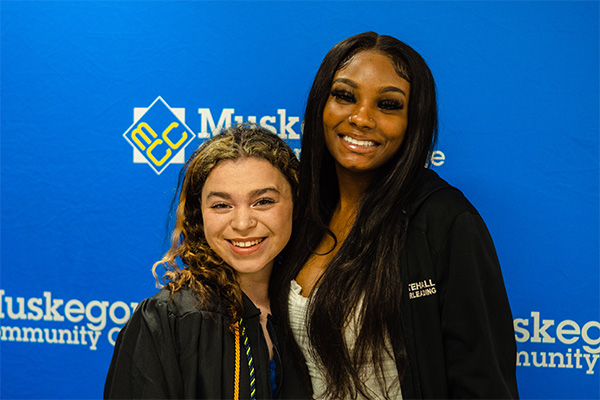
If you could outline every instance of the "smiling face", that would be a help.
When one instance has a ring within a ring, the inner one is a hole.
[[[292,228],[293,206],[292,192],[290,184],[279,170],[266,160],[257,158],[242,158],[234,161],[228,160],[220,162],[210,173],[202,189],[201,206],[205,236],[210,247],[228,264],[236,270],[240,279],[269,279],[274,259],[283,249],[289,240]]]
[[[399,149],[403,141],[408,122],[408,108],[410,83],[398,75],[390,58],[379,52],[366,50],[358,53],[352,57],[351,61],[334,75],[331,91],[323,112],[323,123],[326,146],[336,162],[336,168],[354,172],[372,172],[390,160]]]

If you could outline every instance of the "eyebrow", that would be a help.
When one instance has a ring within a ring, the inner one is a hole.
[[[257,189],[250,192],[250,197],[257,197],[262,195],[268,192],[274,192],[278,194],[281,192],[274,187],[267,187],[265,188]],[[208,199],[212,197],[219,197],[224,199],[229,200],[232,198],[231,194],[230,194],[226,192],[221,192],[213,191],[208,193],[207,198]]]
[[[399,88],[395,86],[385,86],[377,91],[381,93],[396,92],[400,93],[406,96],[406,92]],[[358,85],[353,81],[349,79],[345,78],[338,78],[333,81],[333,84],[337,82],[346,84],[356,89],[358,89]]]

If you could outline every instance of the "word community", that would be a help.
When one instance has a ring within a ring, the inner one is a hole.
[[[523,351],[517,352],[517,366],[528,367],[559,368],[580,369],[584,369],[587,375],[595,374],[594,368],[600,355],[596,354],[582,353],[578,347],[574,353],[570,347],[566,353],[558,352],[539,352],[533,351],[530,353]]]
[[[558,322],[552,319],[542,319],[539,311],[531,311],[531,318],[516,318],[514,322],[515,338],[518,343],[528,343],[527,350],[517,351],[517,367],[554,368],[581,370],[590,375],[595,374],[595,369],[600,366],[598,362],[600,355],[600,321],[589,321],[583,324],[568,319]],[[570,346],[564,351],[564,345]]]
[[[77,299],[65,300],[53,297],[51,292],[45,290],[41,296],[28,298],[7,296],[5,290],[0,289],[0,319],[2,323],[0,327],[0,341],[5,342],[58,344],[89,346],[89,350],[97,350],[100,338],[109,321],[119,326],[111,328],[106,336],[109,343],[113,346],[122,325],[130,318],[138,303],[127,304],[121,301],[110,303],[106,301],[91,300],[85,304]],[[16,321],[11,326],[5,324],[5,319]]]
[[[73,330],[65,329],[30,327],[6,326],[0,326],[1,332],[0,337],[2,341],[30,342],[35,343],[61,344],[78,345],[89,345],[90,350],[96,350],[99,337],[103,333],[99,331],[87,330],[83,326],[79,327],[75,326]]]

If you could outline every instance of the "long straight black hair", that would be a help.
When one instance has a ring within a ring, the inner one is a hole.
[[[407,363],[400,320],[403,282],[400,267],[401,253],[404,246],[408,221],[407,211],[422,172],[428,161],[437,139],[437,112],[435,83],[430,70],[421,56],[409,46],[393,37],[367,32],[350,37],[337,44],[328,52],[317,73],[307,101],[303,130],[298,209],[300,213],[294,230],[293,247],[285,265],[274,283],[277,291],[276,312],[288,323],[288,308],[289,282],[294,279],[325,236],[330,235],[336,239],[328,226],[339,197],[338,183],[333,159],[325,145],[323,125],[323,110],[330,94],[334,75],[360,51],[373,50],[389,56],[398,74],[410,82],[410,94],[408,108],[408,124],[403,144],[393,158],[384,166],[363,197],[354,225],[337,253],[318,282],[318,289],[310,297],[308,317],[308,334],[315,353],[324,367],[328,386],[326,395],[331,398],[354,398],[360,395],[370,397],[359,375],[362,366],[372,364],[382,386],[382,361],[386,351],[386,343],[391,343],[400,378],[403,374]],[[343,336],[348,321],[358,315],[358,334],[352,352],[347,347]]]

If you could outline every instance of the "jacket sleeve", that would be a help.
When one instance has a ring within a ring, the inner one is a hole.
[[[130,319],[118,335],[112,360],[109,368],[104,391],[104,398],[118,399],[137,398],[182,398],[180,391],[183,386],[177,359],[176,344],[171,333],[171,323],[166,305],[152,299],[147,299],[140,304]]]
[[[449,394],[451,398],[518,398],[516,379],[516,346],[513,329],[512,317],[500,267],[492,240],[482,219],[474,210],[459,213],[454,220],[442,245],[438,259],[440,273],[445,275],[441,296],[441,321]]]

